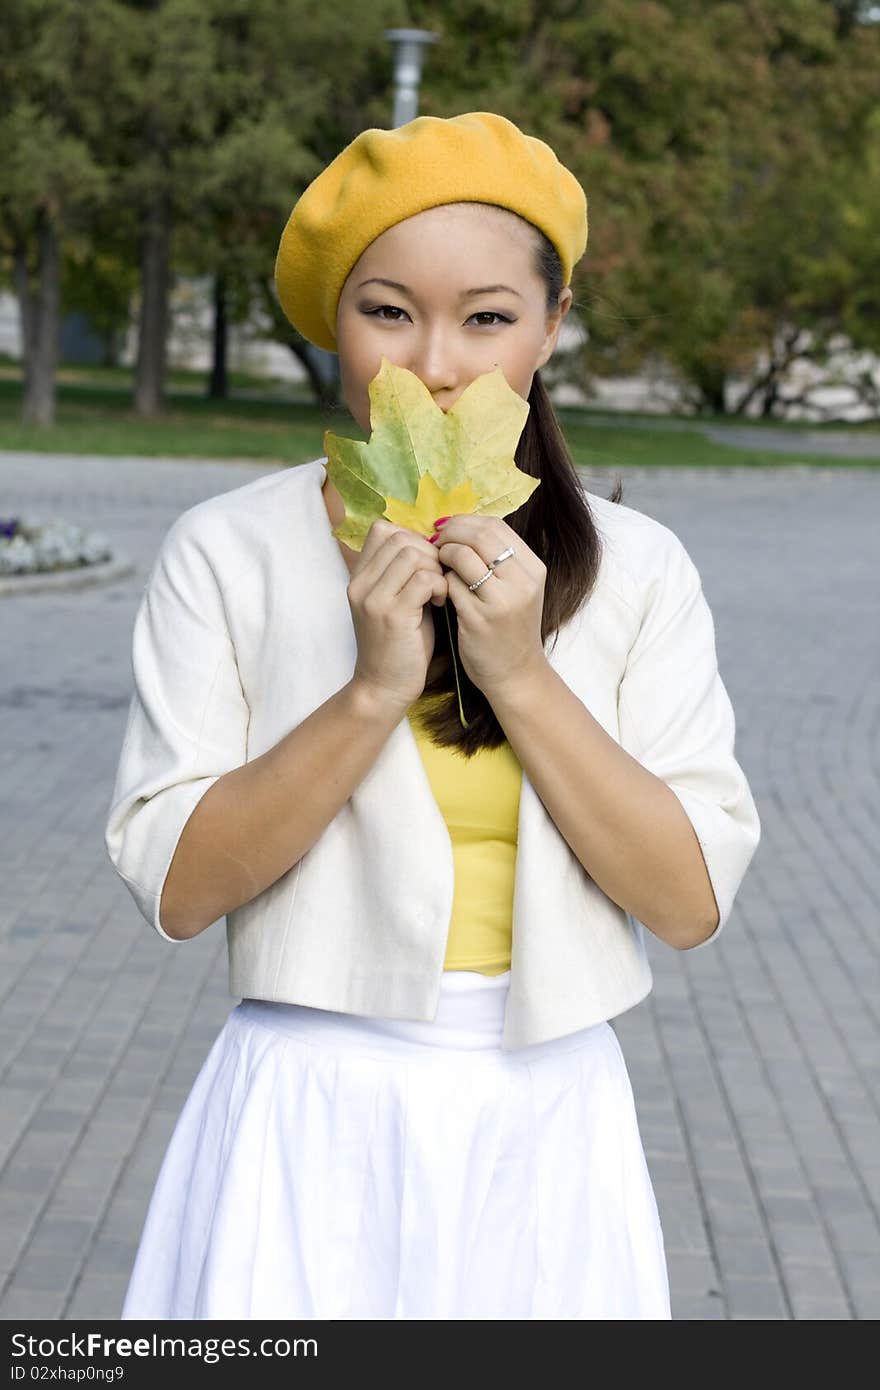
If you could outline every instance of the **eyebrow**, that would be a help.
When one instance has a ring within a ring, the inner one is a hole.
[[[461,294],[460,299],[462,300],[479,295],[501,292],[508,292],[522,299],[522,295],[511,287],[501,284],[496,284],[467,290]],[[376,277],[371,278],[359,283],[357,289],[374,282],[396,290],[412,298],[414,297],[411,290],[403,284],[387,279]]]

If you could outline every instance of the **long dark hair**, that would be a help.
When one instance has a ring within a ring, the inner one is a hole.
[[[602,544],[588,501],[545,386],[536,369],[528,399],[530,410],[514,456],[518,469],[541,481],[528,500],[504,519],[546,566],[542,632],[543,641],[575,615],[590,595],[599,572]],[[449,600],[444,607],[430,606],[435,628],[435,644],[424,691],[425,703],[419,710],[420,721],[435,744],[457,747],[468,758],[481,749],[501,746],[506,736],[486,695],[468,678],[458,655],[455,605]],[[530,223],[535,234],[534,265],[546,285],[548,313],[556,310],[563,285],[563,268],[552,242]],[[447,618],[448,612],[455,647],[462,703],[468,727],[461,726]],[[622,483],[619,476],[608,501],[621,502]]]

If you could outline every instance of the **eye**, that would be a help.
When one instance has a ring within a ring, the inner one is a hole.
[[[375,317],[385,322],[403,322],[399,317],[389,318],[384,315],[386,310],[395,315],[404,315],[408,318],[405,311],[395,305],[385,304],[370,308],[363,308],[362,312],[366,315]],[[515,321],[496,311],[479,311],[471,315],[471,319],[493,320],[497,322],[481,322],[478,327],[494,327],[501,323],[509,324]]]
[[[385,304],[372,309],[364,309],[363,312],[367,315],[377,317],[381,317],[381,321],[390,322],[400,322],[401,320],[396,318],[392,319],[387,319],[382,316],[385,309],[389,310],[395,314],[405,314],[405,312],[397,306]]]
[[[471,316],[474,318],[493,318],[504,323],[509,323],[513,322],[511,319],[495,311],[480,311]],[[492,327],[497,326],[494,324],[483,324],[482,326]]]

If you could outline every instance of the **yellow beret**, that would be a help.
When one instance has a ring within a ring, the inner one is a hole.
[[[292,211],[281,238],[275,266],[275,282],[281,306],[289,320],[306,339],[325,350],[336,351],[336,310],[346,278],[364,250],[385,230],[423,210],[446,203],[472,201],[496,204],[519,214],[544,232],[560,254],[566,285],[587,244],[587,201],[581,185],[545,142],[525,134],[509,119],[491,112],[471,112],[448,118],[421,116],[395,129],[370,128],[360,133],[305,189]]]

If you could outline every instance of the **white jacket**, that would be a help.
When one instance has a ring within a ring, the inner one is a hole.
[[[162,544],[136,618],[133,640],[134,689],[106,831],[107,852],[147,921],[166,939],[158,917],[162,888],[179,836],[198,801],[218,777],[267,751],[351,678],[358,650],[347,595],[349,576],[321,498],[325,459],[270,474],[190,508],[174,523]],[[431,1021],[438,1005],[454,885],[452,846],[408,721],[402,718],[367,775],[312,848],[277,882],[226,918],[231,995],[286,1001],[349,1013]],[[611,736],[675,792],[695,828],[719,908],[721,931],[758,843],[761,824],[747,781],[734,756],[735,716],[717,668],[713,620],[693,561],[673,531],[645,514],[586,492],[605,546],[599,577],[590,598],[546,647],[548,660]],[[551,1039],[616,1016],[645,998],[652,984],[642,925],[609,899],[581,866],[524,773],[520,800],[510,982],[501,1047],[510,1049]]]

